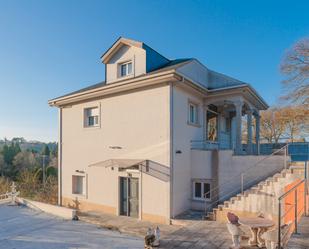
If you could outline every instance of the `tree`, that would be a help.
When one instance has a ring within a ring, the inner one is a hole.
[[[288,107],[277,108],[273,108],[268,110],[261,113],[261,120],[260,133],[262,138],[266,139],[268,143],[278,143],[282,139],[288,140],[293,142],[305,139],[309,133],[309,110],[301,106],[286,106]]]
[[[42,150],[41,154],[47,156],[51,155],[50,154],[50,150],[48,146],[46,145],[45,145]]]
[[[32,153],[28,151],[22,151],[24,152],[20,152],[14,157],[13,164],[14,168],[15,166],[15,170],[19,171],[21,170],[34,168],[36,165],[36,159],[33,153]]]
[[[9,145],[5,144],[3,148],[3,154],[5,163],[9,165],[12,165],[13,160],[16,155],[21,151],[20,147],[18,143],[12,143]]]
[[[0,154],[0,176],[3,176],[4,172],[5,164],[4,158],[2,154]]]
[[[288,92],[283,98],[292,102],[304,105],[309,105],[309,37],[297,42],[286,54],[282,62],[281,67],[281,72],[285,75],[286,79],[282,82],[284,86]]]
[[[308,130],[309,124],[309,110],[308,110],[302,106],[293,106],[289,107],[286,107],[282,109],[282,115],[283,121],[285,124],[285,134],[288,139],[292,142],[294,142],[296,138],[298,140],[303,139],[307,136],[309,129]]]
[[[279,141],[283,136],[286,128],[284,118],[283,120],[282,110],[278,108],[273,108],[268,110],[261,113],[260,132],[262,138],[266,139],[268,143],[278,143]]]

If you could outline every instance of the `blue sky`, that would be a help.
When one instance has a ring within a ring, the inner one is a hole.
[[[104,80],[104,67],[100,60],[101,54],[120,36],[126,37],[142,41],[169,58],[195,57],[210,68],[252,84],[270,105],[275,104],[281,92],[279,65],[285,50],[299,39],[309,35],[308,1],[229,1],[174,1],[170,0],[162,1],[86,1],[70,0],[62,1],[0,0],[0,138],[17,136],[44,141],[57,141],[57,109],[47,106],[47,100]]]

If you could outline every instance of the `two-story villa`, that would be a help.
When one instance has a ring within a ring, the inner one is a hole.
[[[267,104],[250,85],[209,69],[196,59],[182,59],[170,60],[142,42],[120,38],[100,57],[105,67],[105,81],[49,101],[49,105],[59,107],[59,205],[73,205],[77,202],[80,209],[86,211],[100,211],[118,215],[124,215],[167,224],[171,218],[189,209],[202,209],[205,201],[216,199],[225,188],[209,194],[209,190],[219,185],[231,176],[250,166],[259,156],[259,111],[267,109]],[[243,146],[242,121],[245,114],[247,118],[246,146]],[[226,188],[233,188],[237,185],[231,184]]]

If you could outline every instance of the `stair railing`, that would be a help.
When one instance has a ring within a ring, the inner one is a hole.
[[[226,181],[222,184],[216,186],[209,191],[205,193],[204,192],[205,206],[205,214],[216,205],[225,200],[229,197],[236,194],[240,192],[243,194],[247,187],[248,188],[253,185],[257,182],[264,180],[262,179],[264,178],[259,176],[250,180],[245,183],[244,179],[245,175],[249,173],[250,170],[255,169],[256,169],[258,165],[260,170],[261,165],[260,164],[268,159],[281,152],[282,151],[284,151],[284,169],[287,169],[287,151],[288,145],[286,145],[281,148],[275,151],[271,154],[265,157],[258,161],[252,166],[248,168],[239,174],[232,177],[227,181]],[[206,196],[213,196],[213,193],[220,190],[224,186],[231,183],[240,180],[240,190],[236,189],[224,194],[220,197],[218,192],[218,194],[219,198],[211,202],[207,200]],[[271,175],[281,171],[283,169],[280,169],[280,171],[276,170],[272,172],[270,172],[266,178],[268,178],[270,174]]]
[[[295,234],[297,234],[298,222],[302,215],[306,215],[307,203],[307,193],[306,178],[300,181],[290,189],[281,195],[278,199],[278,249],[282,248],[292,232],[294,231]],[[284,233],[282,231],[282,219],[284,219],[283,222],[286,223],[285,226],[288,226],[288,230]],[[282,204],[284,205],[282,208]]]

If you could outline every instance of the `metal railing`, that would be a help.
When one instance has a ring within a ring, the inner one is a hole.
[[[297,234],[298,222],[302,216],[302,215],[306,215],[307,205],[307,184],[306,179],[301,180],[295,185],[283,194],[278,198],[278,249],[284,248],[283,241],[287,241],[288,238],[293,231]],[[288,230],[285,234],[282,234],[282,224],[286,225],[290,223],[291,225]]]
[[[192,140],[191,143],[191,148],[194,149],[209,150],[220,149],[219,146],[220,148],[219,144],[220,145],[218,141],[202,140]]]
[[[269,176],[279,172],[283,169],[287,169],[287,159],[288,159],[286,151],[287,149],[287,145],[274,152],[270,155],[266,156],[239,174],[233,176],[223,183],[213,188],[208,192],[204,193],[205,203],[205,214],[209,211],[215,206],[221,203],[226,200],[230,197],[234,195],[239,193],[243,193],[247,189],[248,189],[259,182],[264,180],[269,177]],[[269,165],[265,164],[261,164],[264,162],[283,151],[284,149],[284,156],[285,154],[283,168],[277,169],[271,172],[270,171],[265,174],[265,176],[261,176],[260,171],[264,169],[262,168]],[[227,192],[220,196],[219,190],[226,186],[239,181],[239,188]],[[212,201],[207,200],[206,196],[212,196],[217,192],[218,198]],[[245,181],[245,176],[247,175],[255,176],[255,175],[258,177],[251,177],[249,180]],[[258,169],[258,172],[253,171]]]

